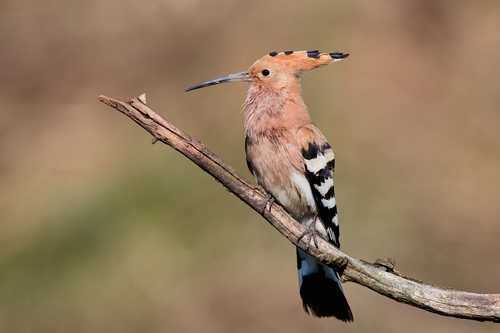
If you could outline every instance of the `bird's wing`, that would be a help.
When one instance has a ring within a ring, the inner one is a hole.
[[[334,172],[335,162],[334,153],[331,147],[319,130],[314,125],[300,128],[297,134],[298,142],[301,148],[301,152],[304,160],[305,175],[310,185],[316,203],[318,214],[325,230],[327,235],[328,241],[340,248],[340,235],[334,186]]]

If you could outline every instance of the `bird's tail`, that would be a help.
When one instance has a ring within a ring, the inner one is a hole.
[[[308,313],[311,311],[312,315],[318,317],[329,317],[333,316],[340,320],[347,322],[353,321],[353,316],[339,280],[338,274],[331,268],[323,264],[313,257],[297,247],[297,258],[300,293],[303,303],[304,310]]]

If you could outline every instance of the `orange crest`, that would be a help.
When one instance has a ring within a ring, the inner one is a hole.
[[[291,70],[299,75],[302,72],[317,69],[335,61],[339,61],[349,56],[349,54],[345,54],[338,52],[326,53],[328,52],[320,52],[316,49],[311,51],[294,51],[272,52],[258,60],[252,67],[264,67],[268,64],[275,64],[279,63],[282,68],[286,71]]]

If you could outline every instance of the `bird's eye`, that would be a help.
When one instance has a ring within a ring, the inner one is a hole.
[[[265,68],[262,72],[263,77],[264,76],[268,76],[270,73],[270,71],[266,69]]]

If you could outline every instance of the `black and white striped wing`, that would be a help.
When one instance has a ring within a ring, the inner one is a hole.
[[[327,233],[328,241],[340,248],[340,235],[339,226],[334,188],[334,182],[333,178],[335,163],[334,153],[327,141],[321,145],[314,143],[309,143],[307,149],[303,149],[302,153],[304,160],[306,176],[310,184],[312,192],[316,202],[319,216]]]

